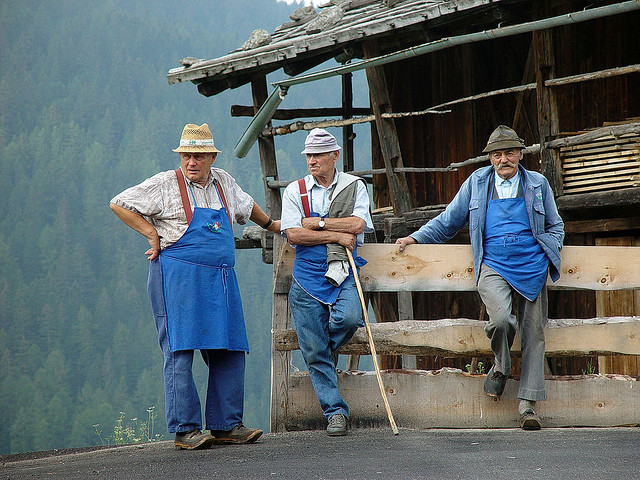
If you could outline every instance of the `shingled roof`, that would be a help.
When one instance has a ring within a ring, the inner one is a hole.
[[[249,82],[255,73],[266,74],[283,67],[287,75],[296,75],[332,58],[342,63],[352,58],[360,58],[362,54],[358,43],[364,38],[383,42],[392,40],[397,44],[398,40],[406,37],[406,46],[440,38],[439,29],[448,24],[454,23],[464,28],[472,29],[476,23],[486,24],[488,20],[493,28],[503,19],[504,12],[494,11],[499,4],[516,4],[520,2],[493,0],[463,0],[441,1],[409,0],[331,0],[318,11],[312,7],[300,7],[290,16],[291,21],[284,23],[271,34],[263,30],[256,30],[243,46],[221,57],[208,60],[189,57],[181,60],[181,66],[168,71],[168,82],[172,84],[190,81],[197,84],[200,93],[207,96],[214,95],[228,88],[234,88]]]

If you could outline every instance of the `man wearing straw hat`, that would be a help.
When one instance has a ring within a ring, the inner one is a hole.
[[[215,147],[212,133],[207,125],[187,124],[183,130],[179,148],[172,150],[180,154],[180,168],[159,173],[115,196],[110,205],[115,214],[127,225],[147,238],[150,248],[144,253],[150,261],[148,289],[164,360],[164,374],[167,430],[175,435],[174,447],[181,449],[202,449],[216,443],[250,443],[258,439],[263,431],[242,425],[243,409],[245,354],[249,351],[240,296],[234,269],[235,258],[232,222],[243,224],[249,219],[271,232],[279,232],[279,221],[272,221],[228,173],[212,166],[220,150]],[[209,370],[205,411],[205,427],[211,434],[202,431],[201,405],[192,374],[193,353],[197,348]]]
[[[321,407],[328,422],[327,433],[332,436],[346,435],[349,410],[338,389],[336,366],[338,349],[351,339],[357,328],[364,325],[358,293],[345,248],[355,257],[357,245],[363,244],[363,231],[374,231],[369,210],[370,204],[366,186],[360,178],[336,170],[335,165],[339,158],[341,149],[333,135],[322,129],[313,129],[306,138],[304,151],[310,175],[288,185],[283,194],[281,229],[296,252],[293,270],[293,279],[289,295],[292,318],[295,325],[300,348]],[[360,267],[366,262],[358,256],[355,263]]]
[[[492,133],[483,152],[488,154],[491,165],[477,170],[464,182],[456,196],[443,212],[411,235],[397,240],[401,252],[408,245],[418,243],[441,243],[451,238],[468,223],[479,295],[486,307],[489,319],[485,329],[495,357],[494,362],[485,379],[484,388],[487,395],[497,397],[502,396],[511,368],[510,350],[517,330],[520,336],[522,356],[519,389],[518,389],[520,425],[523,430],[536,430],[542,427],[535,410],[536,400],[546,400],[544,370],[545,352],[544,329],[547,319],[547,275],[555,282],[560,276],[560,253],[564,237],[564,224],[558,213],[553,193],[546,178],[539,173],[526,170],[519,163],[523,156],[524,142],[513,129],[500,124]],[[511,313],[515,302],[516,314]]]

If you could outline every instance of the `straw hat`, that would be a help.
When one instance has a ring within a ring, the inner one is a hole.
[[[222,152],[215,147],[213,136],[207,123],[200,126],[193,124],[187,124],[183,129],[179,147],[172,150],[175,152],[186,152],[190,153],[197,152],[211,153]]]

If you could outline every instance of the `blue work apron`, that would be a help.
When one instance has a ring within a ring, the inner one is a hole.
[[[324,304],[331,305],[335,303],[344,283],[337,287],[333,286],[324,276],[327,271],[328,266],[327,259],[327,249],[325,244],[311,246],[295,245],[295,257],[292,274],[295,281],[311,296]],[[364,266],[367,262],[361,257],[357,257],[357,245],[352,252],[355,264],[358,268]],[[311,205],[310,217],[320,217],[319,213],[313,211],[313,202],[311,197],[310,207]],[[350,272],[348,279],[353,276],[353,272]]]
[[[234,269],[235,261],[235,247],[231,225],[224,207],[218,210],[198,207],[193,198],[195,206],[192,220],[187,230],[177,242],[161,251],[159,258],[162,270],[162,287],[167,316],[167,329],[171,351],[203,349],[224,349],[238,351],[248,351],[248,344],[238,284]]]
[[[483,262],[500,274],[513,288],[530,301],[534,301],[547,280],[549,260],[532,233],[527,213],[525,202],[523,197],[500,199],[489,199],[484,230],[484,251]]]

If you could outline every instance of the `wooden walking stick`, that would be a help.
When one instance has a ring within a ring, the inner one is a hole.
[[[349,249],[345,248],[347,255],[354,277],[360,300],[363,314],[364,321],[370,347],[373,363],[380,391],[383,401],[389,420],[394,435],[398,435],[399,431],[394,419],[387,397],[385,388],[382,380],[378,363],[376,350],[374,342],[368,317],[367,309],[357,269],[353,258],[352,253]]]

